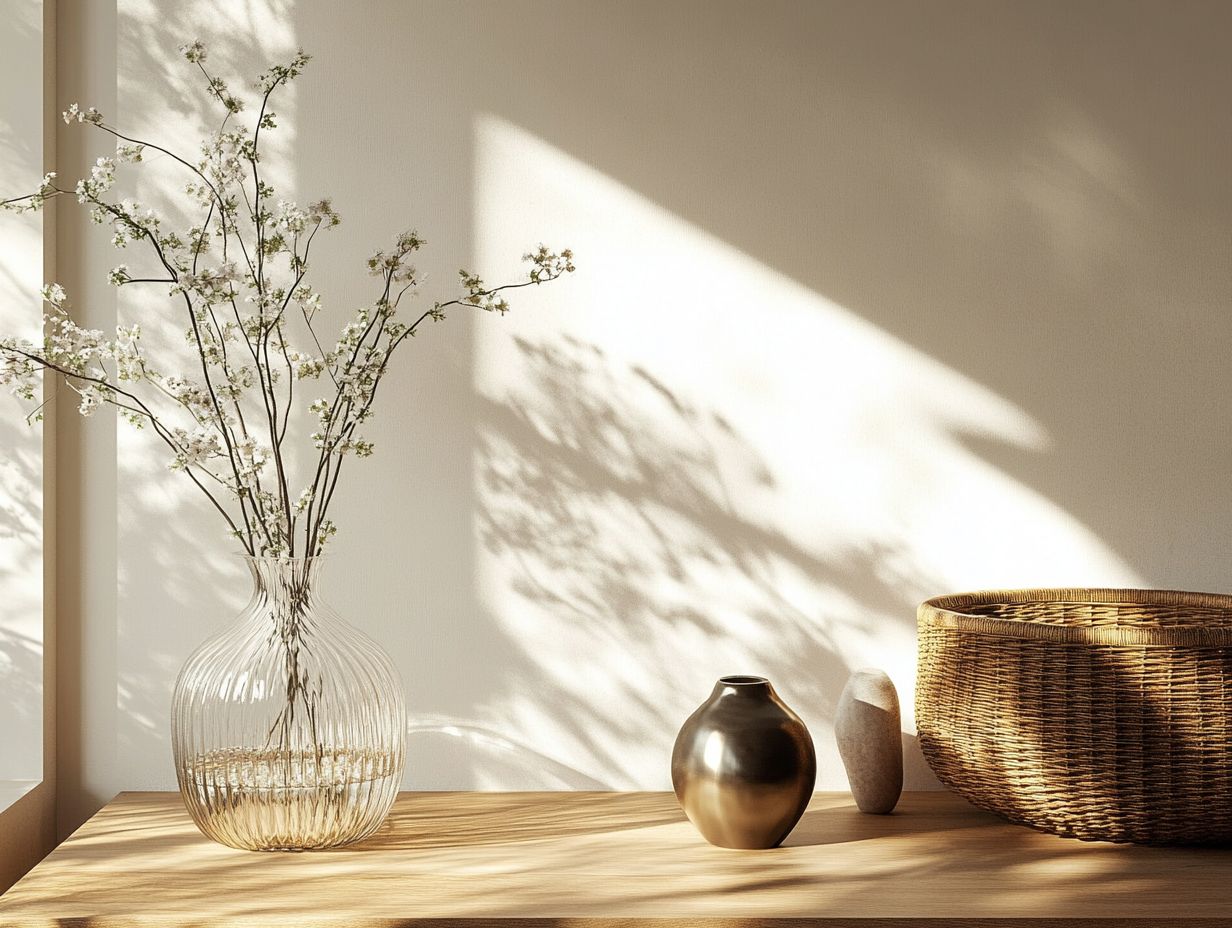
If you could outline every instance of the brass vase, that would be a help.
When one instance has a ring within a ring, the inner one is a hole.
[[[676,740],[672,758],[673,788],[687,816],[709,842],[722,848],[763,849],[779,846],[798,822],[811,798],[816,776],[816,760],[813,742],[803,722],[779,697],[767,679],[753,676],[726,676],[719,679],[709,698],[687,719]]]

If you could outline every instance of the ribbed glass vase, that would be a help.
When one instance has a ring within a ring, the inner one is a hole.
[[[177,679],[173,700],[173,751],[180,791],[191,816],[205,836],[232,847],[255,850],[303,850],[336,847],[358,841],[374,832],[385,819],[398,790],[403,769],[406,715],[403,688],[390,658],[370,638],[344,622],[317,594],[321,558],[247,558],[254,581],[254,594],[238,620],[192,653]]]

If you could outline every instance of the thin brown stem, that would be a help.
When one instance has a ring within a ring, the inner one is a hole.
[[[102,400],[110,405],[130,411],[147,419],[160,439],[177,454],[182,454],[185,450],[157,416],[139,396],[103,378],[70,370],[43,357],[15,346],[6,346],[0,350],[11,352],[45,368],[60,374],[71,387],[74,380],[103,388]],[[233,532],[240,533],[230,515],[207,488],[190,473],[189,475],[224,518]],[[129,400],[132,405],[116,401],[110,394],[122,396]],[[213,477],[225,486],[221,480],[211,473]],[[245,545],[252,554],[250,544]]]

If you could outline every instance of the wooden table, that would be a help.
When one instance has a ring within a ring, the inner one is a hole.
[[[893,816],[862,816],[845,793],[818,794],[784,847],[770,851],[733,851],[707,846],[683,817],[670,793],[409,793],[401,795],[384,830],[360,845],[336,851],[299,854],[240,852],[211,843],[198,834],[173,793],[122,793],[0,899],[0,926],[183,926],[454,926],[498,920],[506,928],[534,925],[628,926],[649,919],[663,926],[797,925],[939,927],[961,919],[976,926],[1176,925],[1232,925],[1232,851],[1141,848],[1061,839],[1002,822],[945,793],[908,793]]]

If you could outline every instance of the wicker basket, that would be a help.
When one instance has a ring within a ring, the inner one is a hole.
[[[1232,844],[1232,596],[1166,591],[1072,589],[999,591],[937,597],[919,607],[919,671],[916,700],[919,741],[929,765],[943,783],[979,807],[1042,830],[1083,839],[1158,844]]]

